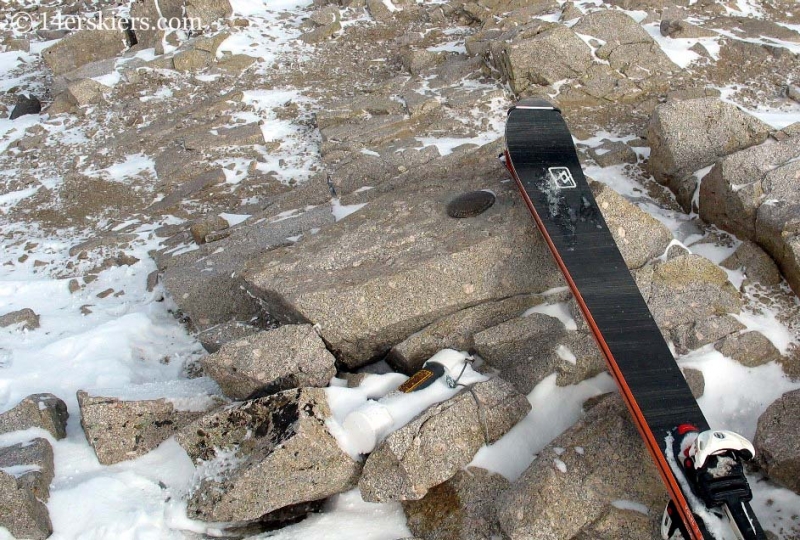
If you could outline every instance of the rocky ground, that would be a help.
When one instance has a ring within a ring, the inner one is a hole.
[[[794,0],[610,0],[346,1],[144,0],[112,3],[84,0],[13,0],[0,7],[0,299],[0,509],[0,537],[43,538],[150,536],[318,538],[336,528],[343,538],[502,538],[583,539],[655,538],[666,495],[576,307],[500,160],[505,109],[521,97],[542,97],[560,106],[572,130],[586,173],[623,256],[710,422],[753,438],[759,455],[749,472],[757,511],[772,538],[800,539],[800,346],[800,8]],[[368,456],[355,450],[342,423],[349,411],[388,394],[443,348],[471,353],[467,388],[431,387],[425,409],[399,423]],[[112,29],[64,30],[58,16],[121,22]],[[170,31],[136,29],[134,22],[162,17],[181,22]]]

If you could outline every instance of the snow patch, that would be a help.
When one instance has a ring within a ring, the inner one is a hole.
[[[577,324],[572,316],[569,308],[569,304],[565,302],[550,304],[541,304],[528,309],[521,315],[524,317],[528,316],[534,313],[540,313],[560,320],[567,330],[573,331],[577,330]]]
[[[738,433],[752,440],[755,434],[758,419],[770,404],[786,392],[800,388],[800,382],[792,382],[785,374],[780,364],[774,362],[753,368],[746,367],[720,353],[711,344],[686,355],[679,359],[679,366],[697,369],[703,372],[705,383],[704,395],[697,400],[710,425],[719,426]],[[742,387],[749,390],[745,393],[741,392]]]
[[[789,328],[779,321],[775,313],[767,308],[763,308],[758,314],[751,311],[743,311],[742,313],[733,315],[739,322],[746,326],[748,331],[758,331],[768,338],[772,343],[783,355],[787,354],[790,345],[797,343],[797,339]]]
[[[554,439],[580,419],[583,403],[588,399],[617,389],[612,379],[606,372],[572,386],[562,387],[556,386],[556,374],[554,373],[542,380],[527,397],[532,407],[530,413],[493,445],[482,447],[475,456],[469,466],[481,467],[502,475],[513,482],[525,471],[535,458],[537,453],[543,449]]]
[[[358,211],[367,205],[367,203],[354,204],[350,205],[342,205],[337,197],[331,201],[332,211],[334,218],[337,222]]]
[[[649,515],[649,510],[647,506],[641,503],[633,501],[620,499],[621,500],[614,500],[611,504],[618,509],[638,512],[645,515]]]

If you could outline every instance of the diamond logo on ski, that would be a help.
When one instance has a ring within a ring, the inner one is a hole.
[[[574,179],[569,169],[565,167],[549,167],[548,172],[551,180],[557,189],[571,189],[577,187]]]

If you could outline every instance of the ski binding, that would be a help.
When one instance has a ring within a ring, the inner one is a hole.
[[[700,499],[707,509],[717,514],[726,516],[738,539],[756,538],[764,533],[755,519],[748,503],[752,500],[752,492],[745,476],[742,460],[750,461],[755,455],[755,450],[751,442],[737,433],[723,430],[709,430],[700,432],[691,424],[684,424],[673,430],[673,450],[680,472],[689,484],[693,493]],[[661,530],[663,540],[690,540],[691,536],[679,518],[674,505],[671,500],[664,512]],[[697,518],[698,524],[702,524],[702,520]]]

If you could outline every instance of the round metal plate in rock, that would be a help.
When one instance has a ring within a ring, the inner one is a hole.
[[[482,213],[492,206],[496,199],[495,195],[488,191],[479,190],[465,193],[458,196],[450,201],[447,206],[447,213],[450,217],[457,218],[467,218],[476,216]]]

